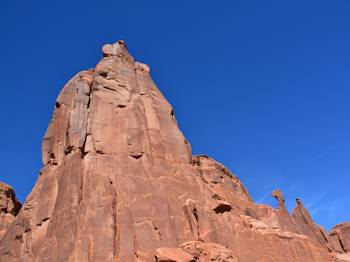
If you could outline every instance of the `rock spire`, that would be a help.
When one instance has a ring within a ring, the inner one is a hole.
[[[57,99],[51,121],[42,142],[43,166],[37,181],[19,213],[20,205],[11,190],[0,185],[0,211],[10,218],[4,222],[0,216],[0,258],[1,262],[18,261],[173,261],[289,261],[318,262],[335,261],[337,256],[347,257],[349,237],[347,224],[335,228],[330,235],[314,223],[300,201],[291,215],[285,208],[281,191],[274,191],[279,203],[278,210],[266,205],[254,203],[240,180],[221,164],[206,155],[192,156],[190,145],[178,128],[173,109],[151,79],[149,67],[133,59],[122,40],[114,44],[102,47],[103,57],[94,69],[79,72],[64,86]]]

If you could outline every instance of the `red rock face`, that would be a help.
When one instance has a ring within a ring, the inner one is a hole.
[[[0,242],[0,261],[204,261],[334,261],[337,249],[326,232],[315,225],[306,210],[299,205],[291,216],[285,208],[281,191],[274,193],[279,203],[278,211],[269,206],[255,204],[238,178],[218,162],[206,156],[192,156],[191,147],[179,129],[172,108],[150,78],[150,70],[147,65],[134,61],[126,49],[124,42],[120,41],[115,44],[103,46],[104,57],[93,70],[80,72],[68,82],[58,97],[51,122],[44,137],[42,146],[43,166],[36,184],[13,222]]]
[[[6,232],[9,226],[13,221],[15,217],[18,213],[21,207],[20,203],[17,199],[13,190],[10,186],[4,183],[0,182],[0,240]]]
[[[332,242],[337,249],[340,253],[350,253],[350,223],[348,222],[344,222],[334,227],[330,232],[330,238]]]

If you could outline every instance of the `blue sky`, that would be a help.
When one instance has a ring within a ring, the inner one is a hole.
[[[207,154],[223,163],[241,178],[255,201],[276,205],[270,195],[273,189],[280,188],[284,193],[288,208],[294,207],[296,197],[300,197],[316,221],[329,229],[334,225],[350,218],[350,163],[349,159],[350,151],[350,73],[350,1],[204,1],[74,1],[4,0],[0,9],[1,95],[0,112],[2,116],[0,134],[2,141],[0,179],[12,185],[22,202],[33,187],[41,166],[41,140],[49,121],[55,100],[61,88],[78,71],[93,67],[101,57],[100,46],[123,38],[135,58],[150,65],[153,79],[174,107],[180,127],[192,145],[194,153]]]

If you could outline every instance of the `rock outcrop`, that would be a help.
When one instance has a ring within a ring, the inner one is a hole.
[[[350,253],[350,224],[349,222],[345,222],[335,226],[330,232],[330,238],[337,251],[341,253]]]
[[[15,217],[18,213],[21,208],[21,204],[20,203],[17,199],[14,190],[10,186],[4,183],[0,182],[0,240],[6,232],[9,226],[13,221]]]
[[[149,67],[134,60],[127,50],[124,42],[120,41],[112,45],[106,45],[102,48],[104,56],[94,69],[80,72],[69,81],[58,96],[51,122],[43,139],[42,148],[43,166],[36,184],[25,202],[23,207],[0,241],[0,261],[222,261],[315,261],[319,262],[334,261],[337,254],[348,252],[348,230],[339,227],[330,236],[315,224],[300,201],[291,216],[285,207],[282,193],[278,191],[273,192],[280,206],[277,210],[269,206],[254,203],[239,179],[221,164],[206,156],[192,156],[190,145],[178,128],[173,109],[152,81]]]

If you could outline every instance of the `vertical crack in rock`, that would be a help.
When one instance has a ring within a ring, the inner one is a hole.
[[[198,223],[199,219],[197,211],[197,210],[196,206],[193,210],[193,214],[195,218],[197,223]]]
[[[345,252],[346,252],[346,250],[344,244],[343,244],[341,239],[338,237],[339,242],[342,250]]]
[[[154,230],[159,237],[159,240],[163,239],[162,238],[161,232],[158,227],[157,227],[153,225]]]
[[[112,209],[113,227],[113,257],[116,258],[118,257],[118,253],[117,252],[118,248],[118,244],[117,242],[118,238],[117,233],[118,233],[117,222],[117,217],[118,203],[118,199],[117,192],[112,181],[112,185],[114,189],[113,200],[112,205]]]
[[[346,254],[350,253],[350,223],[348,222],[344,222],[337,225],[331,229],[329,234],[331,242],[336,246],[335,250],[341,253],[345,253]]]
[[[188,224],[193,235],[196,239],[197,241],[199,238],[199,218],[197,208],[193,199],[188,199],[183,207],[184,212],[188,222]]]

